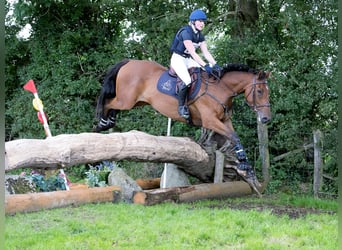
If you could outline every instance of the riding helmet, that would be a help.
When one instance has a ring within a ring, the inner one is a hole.
[[[199,9],[198,9],[196,10],[195,10],[190,14],[189,19],[190,21],[203,20],[207,20],[207,16],[206,16],[205,12]]]

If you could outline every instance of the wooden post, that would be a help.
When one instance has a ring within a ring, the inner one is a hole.
[[[321,150],[322,142],[321,144],[322,134],[320,130],[316,130],[313,134],[314,146],[314,172],[313,189],[314,195],[317,199],[320,191],[321,191],[323,179],[323,165],[321,155]]]
[[[259,144],[259,151],[262,162],[262,168],[263,184],[265,189],[267,185],[268,184],[270,179],[269,172],[270,161],[269,159],[268,140],[268,132],[267,125],[262,123],[258,118],[257,121],[257,125]]]
[[[225,157],[223,153],[221,151],[217,150],[216,150],[215,155],[216,153],[215,166],[214,179],[214,183],[222,183],[223,181],[223,175],[224,165]]]

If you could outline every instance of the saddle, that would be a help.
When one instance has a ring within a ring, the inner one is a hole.
[[[157,84],[157,88],[160,92],[171,96],[177,99],[178,99],[177,95],[179,87],[182,81],[181,80],[177,75],[173,68],[171,67],[163,73],[159,79]],[[199,68],[194,67],[189,69],[189,73],[191,78],[191,83],[190,88],[188,92],[188,101],[194,99],[198,92],[199,92],[201,84],[201,69]]]

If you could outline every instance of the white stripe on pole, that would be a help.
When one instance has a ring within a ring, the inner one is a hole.
[[[166,187],[167,175],[167,169],[168,163],[165,163],[164,166],[163,180],[162,183],[163,184],[161,188],[165,188]],[[170,136],[171,126],[171,118],[168,118],[167,134],[167,136]]]
[[[167,132],[167,136],[170,136],[171,126],[171,118],[168,118],[168,123]]]

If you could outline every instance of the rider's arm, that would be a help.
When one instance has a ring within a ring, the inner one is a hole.
[[[206,42],[207,41],[203,41],[200,45],[201,50],[203,54],[203,55],[210,64],[215,65],[216,63],[215,59],[213,57],[209,51],[208,50]]]
[[[186,49],[193,59],[194,60],[198,63],[200,64],[200,66],[204,67],[206,64],[206,62],[197,54],[194,46],[191,40],[184,40],[183,42]]]

